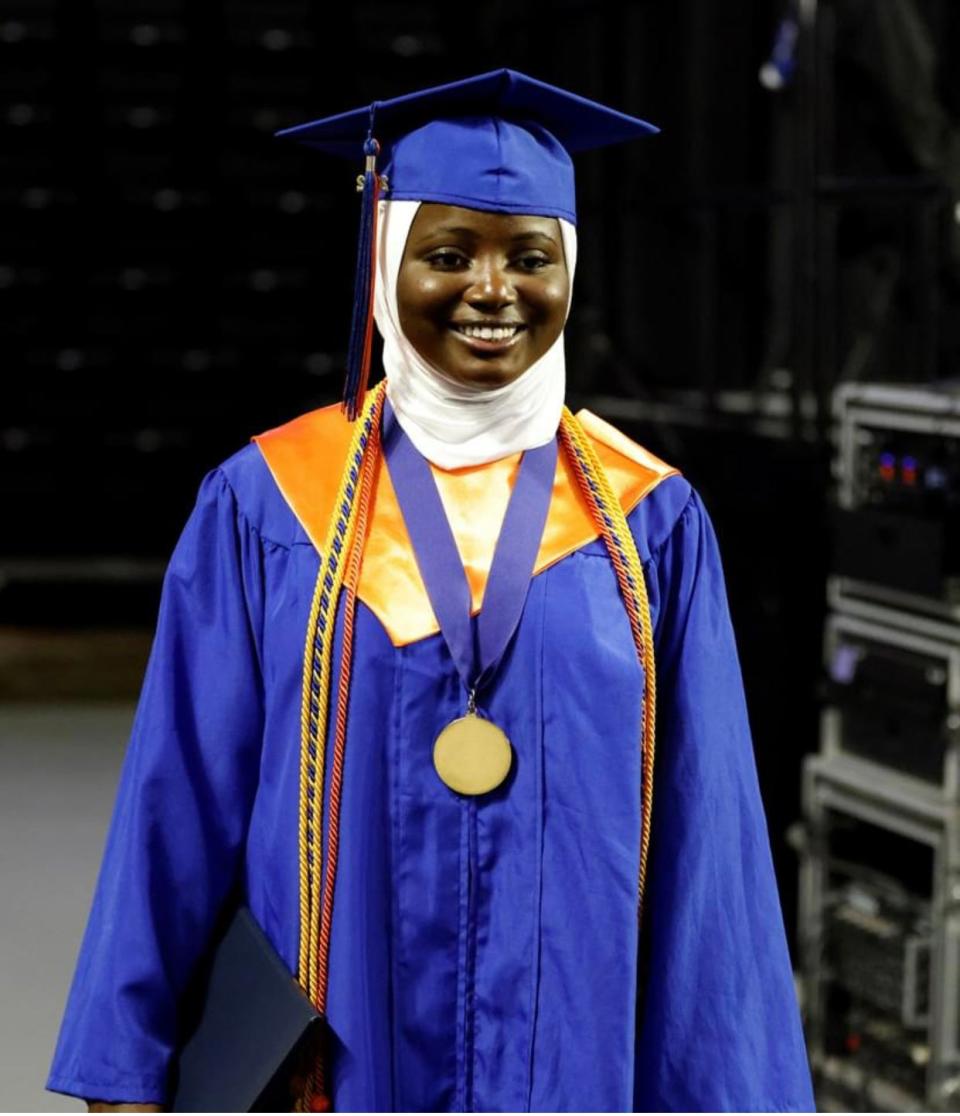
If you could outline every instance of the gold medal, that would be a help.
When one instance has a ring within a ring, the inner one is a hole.
[[[497,725],[477,715],[476,693],[490,684],[520,623],[555,483],[557,456],[557,439],[524,452],[498,535],[481,609],[474,627],[471,620],[472,590],[429,463],[413,445],[397,421],[388,401],[384,406],[383,444],[389,472],[429,600],[455,669],[469,696],[465,715],[448,724],[434,742],[433,763],[439,777],[452,791],[465,796],[480,796],[503,784],[512,766],[513,753],[509,739]]]
[[[481,795],[500,785],[508,775],[512,762],[512,749],[509,739],[498,726],[468,710],[467,714],[445,726],[436,740],[433,753],[434,766],[441,780],[455,792],[465,795]]]

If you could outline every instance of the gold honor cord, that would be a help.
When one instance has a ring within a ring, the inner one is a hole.
[[[620,502],[613,490],[590,440],[576,416],[565,406],[560,424],[560,437],[577,474],[578,481],[606,545],[614,567],[628,616],[635,645],[644,676],[641,741],[641,841],[638,886],[638,923],[642,917],[651,826],[655,744],[656,674],[648,594],[639,554]]]
[[[308,620],[304,662],[301,713],[299,832],[300,928],[298,980],[313,1002],[317,1004],[319,900],[322,857],[322,825],[325,749],[328,719],[334,623],[358,510],[357,497],[365,460],[372,464],[366,453],[371,431],[378,427],[385,393],[384,382],[367,394],[361,414],[357,420],[322,554]]]
[[[298,981],[322,1016],[326,1014],[327,967],[339,833],[332,830],[328,837],[328,863],[323,864],[323,802],[326,741],[329,716],[331,662],[338,602],[346,579],[348,592],[338,692],[334,769],[334,781],[331,787],[331,826],[339,829],[339,797],[346,729],[345,715],[349,686],[352,624],[362,551],[353,553],[357,543],[362,549],[379,453],[379,432],[386,383],[368,392],[356,423],[321,558],[308,621],[303,673],[299,821],[300,927]],[[321,1029],[318,1049],[295,1107],[296,1111],[329,1111],[332,1106],[325,1075],[324,1034]],[[321,882],[324,866],[327,873],[321,897]]]
[[[323,796],[334,627],[338,604],[349,566],[348,606],[354,605],[361,554],[352,554],[354,546],[363,546],[374,476],[381,452],[379,430],[386,386],[382,382],[367,394],[355,427],[321,558],[308,620],[304,660],[301,717],[299,845],[300,923],[298,981],[319,1011],[326,1013],[327,955],[332,919],[333,864],[327,864],[327,882],[321,902],[323,851]],[[589,438],[578,419],[565,407],[559,430],[560,441],[571,462],[581,490],[613,563],[644,678],[641,727],[641,831],[637,917],[642,918],[651,827],[655,741],[655,666],[648,596],[639,554],[624,512]],[[332,1107],[321,1052],[310,1073],[296,1111],[327,1111]],[[350,678],[349,651],[345,652],[339,673],[337,706],[338,716],[335,764],[341,769]],[[330,826],[338,828],[340,779],[331,788]],[[335,859],[339,833],[328,835],[328,856]]]

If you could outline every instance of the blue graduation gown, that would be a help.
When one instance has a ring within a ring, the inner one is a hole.
[[[628,517],[647,576],[657,664],[657,751],[648,890],[642,942],[638,939],[636,908],[640,838],[639,757],[642,674],[606,548],[595,538],[533,577],[522,622],[485,705],[515,746],[514,769],[504,786],[479,800],[457,797],[435,776],[430,753],[439,728],[463,712],[463,690],[440,634],[396,646],[371,608],[358,604],[328,993],[333,1095],[339,1110],[811,1110],[813,1100],[716,537],[700,496],[681,475],[669,475],[643,497]],[[254,444],[207,475],[165,575],[157,630],[122,774],[96,892],[48,1082],[49,1089],[90,1098],[162,1103],[177,1035],[177,1006],[228,893],[236,885],[291,972],[296,966],[299,933],[297,831],[302,653],[319,555]]]

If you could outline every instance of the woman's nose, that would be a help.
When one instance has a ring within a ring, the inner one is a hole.
[[[494,260],[478,261],[472,277],[473,281],[464,294],[464,298],[470,305],[481,306],[501,306],[508,305],[516,300],[516,291],[504,265]]]

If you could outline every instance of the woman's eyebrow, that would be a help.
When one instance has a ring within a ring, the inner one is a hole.
[[[421,240],[429,240],[436,236],[459,235],[475,238],[481,235],[477,230],[464,226],[439,226],[422,235]],[[544,239],[557,246],[557,240],[549,234],[541,230],[529,230],[514,234],[511,238],[511,243],[536,238]]]
[[[556,239],[549,234],[541,230],[531,230],[529,231],[521,232],[514,235],[511,239],[514,242],[536,238],[540,238],[548,241],[558,247]]]
[[[468,227],[462,226],[440,226],[423,234],[423,239],[428,239],[434,236],[441,235],[464,235],[472,237],[479,235],[476,231]]]

